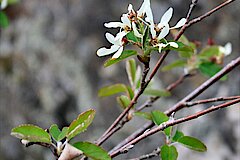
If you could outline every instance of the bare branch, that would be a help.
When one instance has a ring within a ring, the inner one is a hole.
[[[203,104],[213,102],[223,101],[230,100],[239,99],[240,97],[240,96],[233,96],[229,97],[220,97],[208,99],[194,101],[192,102],[186,102],[182,104],[184,105],[182,106],[189,107],[196,105]]]
[[[156,149],[150,153],[145,155],[143,155],[137,158],[129,159],[130,160],[141,160],[148,159],[159,156],[160,150],[161,152],[160,148],[158,148]]]

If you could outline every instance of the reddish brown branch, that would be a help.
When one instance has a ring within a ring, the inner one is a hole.
[[[239,99],[240,97],[240,96],[232,96],[230,97],[220,97],[208,99],[194,101],[192,102],[187,102],[183,103],[183,106],[188,107],[190,107],[196,105],[208,103],[222,101],[230,100]]]
[[[168,121],[149,131],[148,131],[131,141],[130,142],[119,149],[109,155],[112,157],[112,158],[122,153],[122,151],[125,151],[126,153],[126,148],[129,148],[129,146],[132,146],[151,135],[152,135],[160,131],[161,131],[170,126],[174,126],[174,125],[189,121],[197,118],[201,116],[205,115],[209,113],[220,109],[225,108],[232,105],[240,102],[240,98],[218,105],[214,106],[213,106],[205,110],[201,111],[189,116],[181,118],[176,120]]]

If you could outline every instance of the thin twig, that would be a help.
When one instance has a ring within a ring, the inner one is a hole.
[[[143,155],[137,158],[129,159],[130,160],[140,160],[149,159],[154,157],[159,156],[160,150],[161,152],[160,148],[158,148],[156,149],[150,153],[145,155]]]
[[[195,105],[203,104],[207,103],[216,102],[230,100],[239,99],[240,97],[240,96],[233,96],[229,97],[220,97],[208,99],[199,100],[190,102],[187,102],[183,103],[183,106],[187,107],[191,107]]]
[[[124,152],[121,151],[125,151],[126,153],[126,148],[129,148],[129,146],[132,146],[151,135],[152,135],[160,131],[161,131],[170,126],[174,126],[174,125],[189,121],[193,119],[195,119],[201,116],[205,115],[209,113],[220,109],[225,108],[232,105],[240,102],[240,98],[218,105],[214,106],[213,106],[209,108],[191,115],[175,120],[168,121],[163,123],[157,127],[151,130],[146,132],[138,137],[137,137],[133,140],[116,151],[110,154],[110,155],[112,158],[115,157],[120,154]]]

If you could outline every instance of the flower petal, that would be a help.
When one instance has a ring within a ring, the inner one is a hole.
[[[134,11],[133,8],[132,4],[130,4],[129,3],[128,8],[129,13],[132,11]]]
[[[129,32],[123,31],[122,31],[118,33],[117,34],[115,38],[115,44],[121,45],[123,43],[118,43],[122,41],[122,38]]]
[[[133,31],[135,36],[141,38],[142,36],[138,31],[135,23],[133,22],[132,21],[132,25]]]
[[[2,0],[1,5],[1,9],[5,9],[6,8],[8,3],[7,4],[7,0]]]
[[[168,35],[170,29],[168,24],[165,25],[165,26],[161,31],[158,37],[158,40],[160,40]]]
[[[224,47],[225,50],[224,55],[227,56],[231,54],[232,50],[232,45],[229,41]]]
[[[160,23],[166,24],[164,23],[169,23],[170,20],[172,16],[173,12],[173,8],[169,8],[164,14],[161,19]]]
[[[145,14],[147,6],[148,7],[150,7],[150,0],[144,0],[144,3],[143,1],[142,5],[138,11],[137,10],[138,16],[143,16]]]
[[[183,26],[186,22],[186,18],[181,18],[183,19],[179,20],[177,24],[173,27],[170,28],[172,29],[179,28]]]
[[[124,24],[120,22],[108,22],[110,23],[105,23],[104,26],[108,28],[116,28],[120,27],[123,28],[124,26]]]
[[[155,25],[154,24],[150,24],[149,28],[150,26],[150,32],[152,36],[152,38],[155,38],[156,36]]]
[[[112,59],[116,59],[120,57],[123,51],[123,46],[121,46],[118,50],[112,57]]]
[[[178,48],[178,44],[175,42],[168,42],[170,43],[166,43],[172,47],[177,48]]]
[[[104,47],[97,50],[97,55],[99,56],[103,56],[111,54],[115,52],[119,49],[119,46],[115,45],[113,45],[109,48],[111,49],[108,49]]]
[[[112,44],[116,43],[115,42],[115,38],[112,34],[108,33],[106,33],[105,36],[108,41]]]
[[[128,17],[128,14],[123,14],[121,18],[122,23],[123,21],[124,27],[129,26],[131,29],[131,22]]]

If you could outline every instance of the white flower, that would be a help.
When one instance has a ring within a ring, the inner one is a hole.
[[[1,5],[1,9],[5,9],[7,6],[7,0],[2,0]]]
[[[184,18],[180,19],[177,24],[173,27],[171,27],[169,26],[169,22],[172,17],[173,13],[173,8],[169,8],[164,14],[161,19],[159,24],[156,26],[155,25],[153,19],[152,13],[150,13],[150,11],[146,13],[147,15],[146,22],[147,20],[150,24],[150,31],[153,38],[157,38],[159,40],[167,36],[171,28],[172,29],[179,28],[183,26],[186,22],[186,19]],[[157,32],[156,30],[159,30],[160,32],[158,36],[157,37]],[[154,28],[156,27],[156,29]]]
[[[226,56],[230,55],[232,51],[232,45],[229,41],[224,47],[220,46],[220,52],[221,52]]]
[[[162,50],[162,49],[168,46],[168,45],[175,48],[178,48],[178,44],[175,42],[169,42],[165,44],[163,43],[159,43],[154,46],[160,48],[158,49],[160,54]]]
[[[126,34],[125,32],[121,32],[117,34],[115,38],[112,34],[108,33],[105,34],[106,38],[112,45],[109,49],[108,49],[104,47],[103,47],[99,49],[98,48],[97,55],[99,56],[103,56],[108,55],[113,53],[115,54],[111,57],[114,59],[119,58],[123,51],[123,47],[124,41],[123,43],[122,39]]]
[[[150,6],[150,0],[144,0],[144,1],[138,11],[137,10],[138,17],[143,17],[147,10],[149,10]]]

